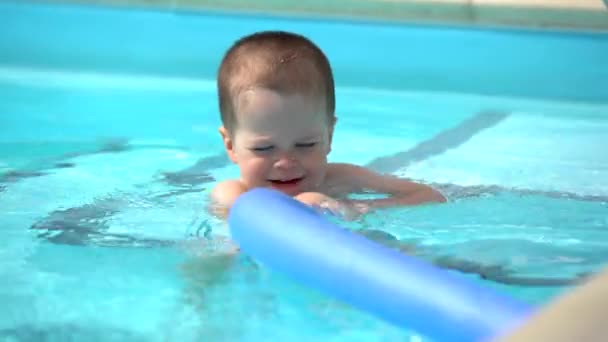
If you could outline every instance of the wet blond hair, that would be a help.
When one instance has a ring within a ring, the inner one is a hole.
[[[335,104],[334,81],[330,64],[327,58],[320,48],[304,36],[284,31],[263,31],[246,36],[236,41],[228,50],[222,60],[219,70],[217,83],[222,124],[230,133],[237,126],[235,109],[238,97],[243,91],[254,88],[262,88],[275,91],[281,94],[303,94],[323,98],[327,115],[330,122],[334,120]]]

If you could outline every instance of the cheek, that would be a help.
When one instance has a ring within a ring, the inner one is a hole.
[[[312,173],[319,173],[324,171],[325,166],[327,162],[326,154],[322,150],[318,150],[305,155],[300,159],[303,166],[307,169]]]
[[[258,178],[265,176],[265,174],[272,164],[269,158],[253,157],[248,158],[241,163],[241,170],[242,176],[249,179]]]

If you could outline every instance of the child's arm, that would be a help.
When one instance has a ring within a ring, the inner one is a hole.
[[[352,192],[359,191],[371,191],[390,195],[386,198],[362,201],[373,208],[379,208],[406,205],[414,205],[433,202],[447,202],[446,198],[436,190],[429,186],[413,182],[390,175],[384,175],[365,168],[350,164],[332,164],[331,168],[332,176],[341,179]]]
[[[229,181],[224,181],[218,184],[211,192],[209,200],[209,212],[214,215],[221,218],[227,218],[229,210],[232,205],[237,198],[239,196],[247,190],[242,184],[242,183],[236,180],[227,180]]]
[[[293,198],[321,212],[328,212],[334,215],[336,215],[347,221],[356,219],[361,215],[367,212],[367,206],[358,207],[356,203],[352,203],[343,201],[339,201],[324,194],[316,192],[303,192]]]

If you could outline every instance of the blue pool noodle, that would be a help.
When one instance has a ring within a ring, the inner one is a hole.
[[[531,309],[525,304],[501,295],[478,285],[457,274],[451,273],[381,245],[331,223],[312,209],[289,197],[273,190],[258,188],[245,193],[238,198],[231,208],[228,220],[233,238],[243,251],[274,270],[282,273],[293,279],[368,312],[391,323],[420,333],[439,341],[482,341],[509,331],[529,315]]]

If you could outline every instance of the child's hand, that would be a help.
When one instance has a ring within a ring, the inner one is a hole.
[[[369,207],[363,203],[359,202],[343,201],[339,201],[323,194],[315,192],[305,192],[294,197],[295,199],[320,211],[341,217],[342,219],[349,220],[354,220],[358,218],[369,211]]]

